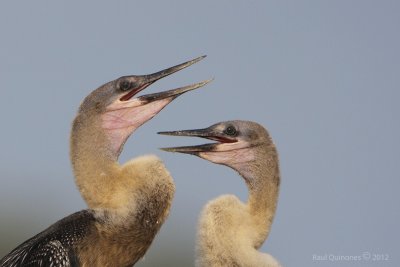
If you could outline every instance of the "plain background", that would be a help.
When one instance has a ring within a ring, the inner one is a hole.
[[[195,237],[198,214],[206,202],[222,194],[234,194],[246,201],[247,192],[243,181],[230,169],[191,156],[161,152],[158,147],[202,143],[202,140],[157,136],[156,131],[205,127],[220,121],[234,119],[254,120],[268,128],[280,152],[282,179],[278,209],[270,235],[261,250],[272,254],[285,266],[399,266],[400,212],[399,183],[400,135],[399,118],[400,52],[400,3],[395,1],[223,1],[1,1],[0,6],[0,120],[1,124],[0,155],[0,257],[22,242],[64,216],[86,207],[74,184],[68,156],[70,125],[81,100],[93,89],[122,75],[150,73],[205,54],[209,55],[205,60],[152,86],[147,92],[157,92],[214,77],[213,83],[199,90],[183,95],[135,133],[126,144],[120,162],[139,155],[151,153],[160,155],[175,179],[177,191],[169,218],[143,260],[136,266],[192,266],[194,261]],[[351,260],[351,256],[360,256],[368,253],[382,255],[386,260]],[[329,260],[315,260],[326,254]],[[342,255],[341,261],[331,261]]]

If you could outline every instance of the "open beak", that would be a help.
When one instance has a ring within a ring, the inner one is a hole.
[[[135,87],[131,89],[128,93],[124,94],[119,100],[122,102],[130,100],[134,96],[158,80],[190,66],[198,62],[207,56],[205,55],[194,59],[172,67],[162,70],[152,74],[138,76],[134,76],[137,81]],[[190,91],[185,87],[179,91],[173,90],[165,92],[167,94],[153,94],[149,99],[157,100],[172,96],[171,94],[174,93],[177,95],[184,93],[182,92]],[[200,86],[196,87],[197,88],[201,86],[205,84],[204,81]]]
[[[143,105],[154,101],[168,98],[172,97],[175,98],[184,93],[201,87],[212,81],[212,79],[208,79],[210,80],[205,80],[201,82],[186,86],[175,89],[170,90],[157,93],[149,94],[141,96],[137,98],[139,102]]]
[[[236,138],[227,136],[226,134],[220,132],[216,132],[213,128],[205,128],[203,129],[187,130],[158,132],[158,134],[164,135],[175,136],[180,136],[199,137],[215,141],[217,141],[216,143],[212,143],[200,145],[192,146],[183,146],[177,147],[159,148],[162,150],[169,152],[177,152],[181,153],[198,155],[198,153],[203,152],[215,152],[222,151],[221,147],[226,144],[235,143],[239,141]]]
[[[162,70],[152,74],[142,76],[145,82],[150,83],[150,84],[158,80],[174,73],[192,65],[198,62],[206,57],[206,55],[204,55],[200,57],[194,59],[175,66]]]
[[[141,106],[148,104],[148,103],[169,98],[171,101],[180,95],[191,90],[193,90],[203,86],[210,82],[212,79],[203,81],[198,83],[162,92],[145,95],[135,98],[133,97],[156,81],[160,79],[185,68],[203,59],[206,56],[203,56],[186,62],[166,69],[152,74],[139,76],[131,76],[135,78],[135,87],[121,97],[117,99],[107,106],[107,111],[114,111]]]

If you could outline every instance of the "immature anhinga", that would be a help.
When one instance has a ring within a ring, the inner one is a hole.
[[[208,81],[167,91],[135,97],[141,91],[156,81],[197,62],[204,57],[201,57],[150,75],[134,76],[124,76],[103,85],[88,95],[82,103],[72,125],[70,155],[77,185],[89,208],[66,217],[25,242],[5,256],[0,262],[0,266],[131,266],[143,256],[168,215],[175,188],[172,178],[163,164],[156,156],[145,156],[134,159],[122,165],[118,164],[118,158],[127,139],[135,130],[155,115],[174,99],[183,93],[205,85]]]
[[[200,219],[198,233],[196,265],[204,267],[229,266],[253,267],[270,266],[281,266],[271,255],[257,251],[264,242],[268,236],[275,212],[277,204],[280,180],[278,156],[276,148],[268,132],[259,124],[247,121],[226,121],[204,129],[163,132],[159,134],[182,136],[190,136],[201,137],[217,141],[217,143],[193,146],[166,148],[162,149],[171,152],[177,152],[195,155],[215,163],[225,165],[234,169],[242,176],[247,185],[249,192],[249,197],[247,203],[242,203],[235,195],[227,195],[221,196],[211,201],[205,206]]]

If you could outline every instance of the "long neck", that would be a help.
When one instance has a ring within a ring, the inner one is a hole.
[[[253,161],[249,162],[243,167],[238,170],[240,175],[245,179],[249,191],[249,195],[247,205],[252,216],[260,225],[260,229],[265,229],[265,234],[268,235],[276,210],[279,192],[280,180],[280,176],[278,156],[276,149],[272,144],[268,146],[261,146],[255,149],[255,156]]]
[[[94,214],[96,219],[95,228],[82,246],[84,252],[80,255],[80,259],[84,266],[108,266],[111,261],[117,266],[131,266],[143,256],[168,215],[174,192],[174,184],[168,172],[160,160],[154,156],[140,157],[121,165],[117,163],[119,151],[116,151],[98,122],[79,114],[73,124],[71,139],[71,159],[75,176],[76,182],[83,197],[90,208],[95,210]]]
[[[200,156],[213,162],[227,165],[239,172],[246,182],[249,192],[249,198],[245,205],[237,198],[229,195],[220,197],[210,202],[204,209],[199,223],[197,267],[213,266],[279,266],[278,262],[269,254],[255,252],[254,248],[258,249],[265,241],[269,233],[275,213],[278,199],[280,178],[278,157],[275,147],[270,143],[257,146],[238,150],[229,151],[221,155],[217,153],[202,153]],[[229,165],[225,162],[229,161]]]
[[[81,114],[76,117],[73,123],[70,144],[70,155],[77,186],[89,207],[94,209],[99,208],[112,208],[107,206],[110,202],[107,196],[114,188],[116,184],[119,172],[118,155],[112,152],[110,148],[109,143],[103,131],[97,122],[90,117]]]

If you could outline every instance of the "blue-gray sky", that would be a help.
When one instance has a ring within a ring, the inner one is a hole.
[[[156,131],[205,127],[219,121],[234,119],[254,120],[268,128],[278,147],[281,162],[282,182],[277,214],[269,237],[261,250],[273,254],[284,266],[398,266],[400,262],[398,254],[400,234],[399,186],[400,134],[399,119],[400,51],[400,5],[398,1],[225,1],[56,1],[1,1],[0,8],[1,137],[0,142],[0,258],[17,245],[57,220],[86,206],[74,184],[68,156],[68,141],[71,122],[80,102],[89,92],[105,82],[123,75],[150,73],[204,54],[209,55],[205,60],[152,86],[149,92],[159,91],[214,77],[213,83],[200,90],[181,96],[130,138],[121,157],[122,162],[139,155],[151,153],[161,156],[174,178],[177,190],[170,216],[145,258],[138,266],[192,266],[194,258],[195,236],[198,214],[206,202],[222,194],[235,194],[245,201],[247,192],[243,181],[230,169],[193,157],[162,152],[157,147],[186,144],[197,144],[204,141],[158,136]],[[364,253],[383,254],[386,260],[380,261],[317,261],[314,256],[358,256]]]

